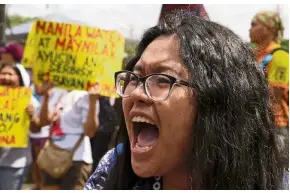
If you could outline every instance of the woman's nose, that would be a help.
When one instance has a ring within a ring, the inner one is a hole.
[[[143,83],[142,83],[138,85],[132,92],[130,96],[132,100],[136,102],[137,101],[141,101],[147,103],[149,103],[151,101],[149,97],[147,95],[145,89],[143,85]]]
[[[7,81],[8,79],[9,81],[10,77],[9,75],[4,75],[4,78],[3,79]]]

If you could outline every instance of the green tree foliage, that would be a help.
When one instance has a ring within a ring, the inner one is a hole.
[[[135,54],[135,50],[138,42],[137,40],[127,39],[125,41],[125,51],[128,56],[133,56]]]
[[[8,15],[7,18],[8,22],[6,22],[10,24],[10,27],[12,27],[28,22],[32,21],[38,18],[36,17],[27,17],[19,15]]]
[[[281,44],[282,47],[288,49],[289,51],[289,41],[290,40],[286,39],[282,41]]]
[[[125,66],[128,62],[135,54],[136,49],[138,41],[137,40],[127,39],[126,37],[125,42],[125,51],[126,57],[124,58],[123,65],[123,69]]]

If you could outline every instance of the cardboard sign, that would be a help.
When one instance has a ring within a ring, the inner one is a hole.
[[[24,148],[28,146],[29,132],[30,124],[30,120],[28,115],[26,111],[27,106],[29,105],[32,94],[32,89],[23,87],[16,88],[2,87],[1,85],[0,90],[0,147],[5,147]]]
[[[99,83],[101,91],[101,95],[106,96],[117,96],[115,91],[114,80],[114,72],[121,70],[124,54],[125,38],[116,31],[108,31],[96,28],[86,26],[69,24],[46,21],[36,20],[28,36],[27,44],[25,48],[23,63],[24,65],[33,67],[34,80],[36,84],[41,84],[45,80],[53,81],[54,86],[70,90],[86,90],[94,84]]]

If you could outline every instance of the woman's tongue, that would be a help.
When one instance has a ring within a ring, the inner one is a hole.
[[[158,138],[159,134],[157,127],[152,125],[153,126],[149,126],[141,128],[139,133],[137,137],[137,145],[141,147],[151,146],[154,145],[154,144]]]

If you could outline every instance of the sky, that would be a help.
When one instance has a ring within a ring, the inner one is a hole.
[[[8,6],[8,14],[16,14],[33,17],[36,16],[43,16],[56,13],[59,14],[63,14],[71,19],[80,21],[88,25],[106,29],[118,30],[120,32],[128,38],[138,39],[146,29],[157,24],[161,8],[161,4],[155,4],[151,5],[139,4],[136,5],[132,4],[120,4],[122,5],[114,4],[106,5],[102,4],[98,5],[72,5],[68,4],[52,5],[47,6],[43,4],[27,5],[14,4]],[[211,20],[228,27],[241,37],[244,41],[249,41],[249,31],[251,19],[258,11],[265,10],[277,10],[277,4],[253,4],[247,5],[217,4],[205,4],[205,8],[208,13]],[[289,10],[288,5],[278,5],[284,23],[285,31],[284,33],[286,38],[289,38]]]

